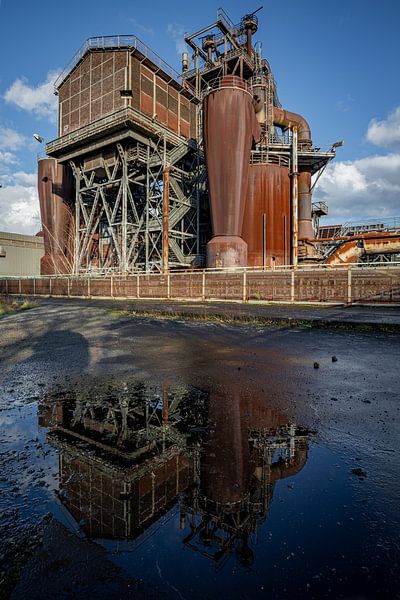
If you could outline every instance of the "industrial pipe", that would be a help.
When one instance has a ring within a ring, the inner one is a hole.
[[[163,268],[163,272],[167,272],[169,268],[169,215],[170,193],[169,186],[170,166],[168,165],[164,167],[163,176],[163,259],[162,264]]]
[[[299,173],[298,180],[298,236],[299,240],[305,240],[314,238],[314,231],[312,225],[311,189],[311,172],[308,170]]]
[[[314,235],[312,224],[311,191],[311,171],[308,169],[299,173],[298,180],[298,240],[303,241],[312,239]],[[273,111],[273,120],[274,124],[285,128],[297,127],[298,143],[301,152],[302,147],[311,148],[312,144],[311,133],[310,127],[307,121],[300,115],[274,106]]]
[[[281,127],[290,128],[297,127],[298,135],[298,141],[300,145],[302,144],[311,147],[312,144],[310,127],[307,121],[301,115],[273,106],[273,124]]]

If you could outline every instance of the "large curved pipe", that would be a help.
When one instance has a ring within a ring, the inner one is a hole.
[[[297,127],[298,135],[298,142],[312,146],[311,130],[307,121],[300,115],[277,107],[273,107],[273,119],[274,125],[277,125],[281,127],[288,128]]]
[[[298,238],[300,242],[314,238],[312,223],[311,194],[311,173],[310,168],[299,172],[298,185],[299,192],[298,197]],[[300,146],[308,148],[312,146],[311,132],[309,124],[301,115],[276,107],[273,107],[273,121],[275,125],[286,128],[291,128],[296,127],[298,135],[298,142]]]

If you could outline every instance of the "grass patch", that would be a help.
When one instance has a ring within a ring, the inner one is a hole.
[[[265,317],[238,315],[227,315],[211,311],[201,313],[180,311],[151,310],[139,310],[107,309],[108,312],[116,316],[125,317],[140,317],[163,320],[184,320],[191,321],[220,323],[240,325],[247,325],[281,328],[289,328],[318,329],[342,331],[356,331],[369,332],[396,333],[400,333],[400,325],[396,324],[368,323],[322,319],[309,319],[281,317]]]
[[[14,313],[21,310],[26,310],[37,307],[37,304],[27,299],[11,299],[3,296],[0,300],[0,317],[6,316]]]

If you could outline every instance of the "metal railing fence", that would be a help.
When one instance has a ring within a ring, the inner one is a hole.
[[[113,275],[105,277],[85,276],[0,277],[0,294],[23,296],[150,299],[169,300],[217,300],[248,302],[260,302],[306,303],[310,302],[350,304],[355,303],[400,303],[400,264],[364,266],[362,268],[347,267],[330,269],[314,268],[279,268],[268,270],[246,268],[231,270],[198,270],[153,274]]]

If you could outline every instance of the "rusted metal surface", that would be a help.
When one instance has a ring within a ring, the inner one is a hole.
[[[45,254],[41,261],[41,275],[47,275],[72,272],[74,239],[74,219],[71,207],[74,197],[72,173],[69,168],[59,164],[54,158],[39,159],[38,166],[38,191],[45,250]]]
[[[233,236],[228,235],[214,236],[207,245],[207,266],[212,268],[239,267],[247,265],[247,244],[242,238],[237,235]]]
[[[311,131],[308,122],[301,115],[273,106],[273,120],[274,124],[284,128],[290,128],[297,127],[299,144],[312,146]]]
[[[311,189],[311,171],[303,171],[299,173],[298,180],[298,236],[300,240],[312,239],[314,235],[312,224]]]
[[[246,192],[247,187],[251,146],[253,141],[260,138],[261,130],[255,115],[252,98],[244,81],[237,77],[227,76],[222,79],[219,88],[210,92],[204,99],[204,144],[208,176],[213,238],[207,248],[207,263],[209,267],[217,266],[245,266],[247,261],[245,243],[241,238]]]
[[[250,165],[249,180],[243,224],[242,235],[247,244],[248,266],[263,266],[271,267],[290,263],[290,241],[291,237],[290,222],[290,186],[289,169],[278,165],[267,164],[263,165]]]
[[[0,279],[0,294],[13,295],[78,297],[186,299],[211,300],[247,300],[300,302],[307,301],[347,303],[349,298],[348,281],[348,271],[352,273],[352,290],[350,290],[350,299],[371,302],[400,302],[400,266],[393,266],[337,267],[325,265],[323,267],[304,270],[252,270],[236,272],[201,271],[189,273],[171,273],[167,276],[156,274],[149,275],[117,276],[99,279],[93,278],[60,276],[54,277]]]
[[[291,165],[291,220],[292,238],[291,245],[292,253],[290,262],[296,267],[298,263],[298,129],[295,125],[292,130],[293,132]]]
[[[164,168],[163,177],[163,270],[164,272],[168,271],[169,259],[169,183],[170,167],[168,166]]]
[[[341,243],[328,258],[324,259],[324,264],[330,265],[345,264],[357,263],[363,255],[378,254],[395,254],[400,253],[400,234],[383,232],[379,233],[375,233],[371,232],[345,239]]]
[[[298,202],[298,240],[302,246],[300,250],[303,259],[316,255],[315,247],[304,240],[311,240],[314,236],[312,224],[311,193],[311,170],[303,170],[297,174],[297,169],[293,169],[293,188],[297,186]],[[309,124],[302,116],[274,106],[273,111],[273,118],[274,124],[284,128],[292,128],[294,137],[295,130],[297,132],[297,143],[301,149],[312,147],[311,130]],[[296,244],[293,242],[294,254],[296,254]],[[292,201],[297,199],[293,197],[294,189],[292,189]],[[297,232],[293,230],[293,238]],[[297,261],[293,260],[294,264]]]

